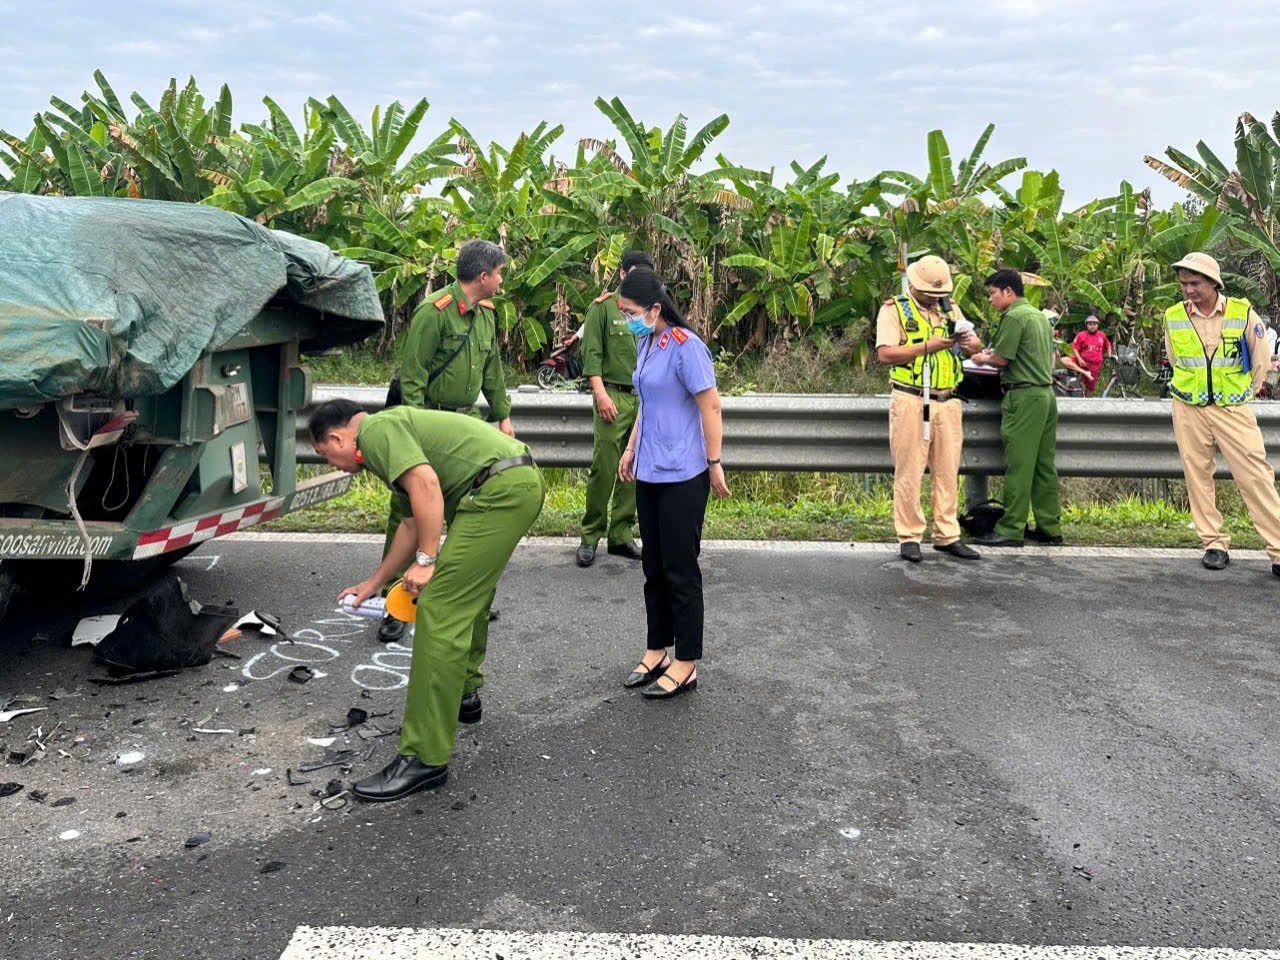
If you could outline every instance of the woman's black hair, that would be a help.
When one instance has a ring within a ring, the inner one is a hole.
[[[660,306],[661,317],[670,325],[688,328],[688,324],[671,295],[659,277],[651,268],[638,266],[628,271],[619,288],[619,296],[649,308],[656,304]]]

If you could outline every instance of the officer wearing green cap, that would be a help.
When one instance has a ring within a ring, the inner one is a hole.
[[[377,594],[400,568],[406,568],[402,582],[410,595],[419,595],[412,657],[398,756],[380,772],[354,784],[353,793],[363,800],[391,800],[445,783],[457,724],[481,719],[482,665],[487,648],[489,613],[498,581],[516,546],[540,513],[544,495],[543,479],[525,445],[469,417],[402,406],[371,415],[351,400],[333,400],[319,406],[308,424],[314,448],[333,466],[353,474],[364,468],[388,485],[404,516],[381,563],[368,579],[339,593],[338,601],[350,595],[355,607]],[[444,524],[449,534],[441,545]]]
[[[500,290],[506,255],[494,242],[473,239],[460,249],[456,263],[456,281],[430,295],[415,312],[401,345],[400,402],[414,408],[478,415],[475,405],[482,390],[489,403],[489,420],[510,437],[515,436],[498,345],[495,304],[489,299]],[[402,639],[405,625],[389,617],[381,623],[377,637],[385,643]],[[393,498],[387,525],[384,551],[389,550],[402,518],[397,501]]]
[[[635,482],[622,482],[618,475],[618,465],[636,418],[638,403],[631,380],[636,364],[636,339],[618,305],[616,294],[608,291],[599,296],[586,313],[582,346],[583,375],[589,379],[594,396],[593,461],[587,478],[586,503],[576,561],[581,568],[593,565],[600,536],[607,535],[607,552],[639,561],[641,554],[632,534],[637,516]],[[620,279],[635,267],[655,268],[651,256],[638,250],[625,254],[620,263]]]

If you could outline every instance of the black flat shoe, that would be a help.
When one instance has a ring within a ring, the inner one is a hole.
[[[959,540],[943,545],[934,545],[935,551],[945,553],[961,560],[972,561],[981,559],[981,554]]]
[[[698,682],[696,668],[684,681],[674,688],[669,690],[665,688],[656,680],[641,692],[642,697],[650,699],[669,699],[688,691],[696,689]]]
[[[478,690],[463,696],[460,703],[459,722],[466,724],[473,724],[479,722],[482,717],[482,703]]]
[[[384,616],[377,631],[377,639],[383,643],[399,642],[403,639],[407,624],[390,616]]]
[[[444,785],[448,776],[448,765],[428,766],[414,756],[399,755],[378,773],[356,782],[352,787],[352,794],[363,801],[380,802],[397,800],[420,790],[437,788]]]
[[[643,668],[643,664],[629,675],[623,682],[624,687],[630,689],[649,685],[665,672],[671,663],[670,657],[665,655],[658,665],[650,669]]]
[[[1063,545],[1064,541],[1061,535],[1052,536],[1044,533],[1037,528],[1033,528],[1029,526],[1025,528],[1024,533],[1026,540],[1030,541],[1037,544],[1049,546],[1059,546]]]
[[[1024,541],[1009,538],[994,532],[974,537],[972,542],[978,545],[989,547],[1005,547],[1020,548],[1024,546]]]
[[[606,548],[608,554],[638,561],[642,559],[642,548],[633,541],[627,543],[618,545],[610,545]]]
[[[579,567],[589,567],[595,562],[597,550],[596,545],[584,544],[579,545],[576,552],[576,562]]]
[[[1207,569],[1215,571],[1219,571],[1224,569],[1229,565],[1230,561],[1229,554],[1225,551],[1217,549],[1210,549],[1205,552],[1202,558],[1202,565]]]
[[[920,563],[922,560],[922,556],[920,544],[916,542],[905,542],[900,545],[900,558],[912,563]]]

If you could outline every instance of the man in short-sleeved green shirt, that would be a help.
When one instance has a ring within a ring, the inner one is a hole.
[[[586,504],[576,562],[584,568],[594,564],[599,538],[606,535],[608,553],[639,560],[642,553],[634,541],[633,530],[636,519],[636,494],[634,481],[625,483],[618,478],[618,464],[634,425],[638,404],[632,380],[637,355],[636,338],[617,304],[616,293],[604,291],[589,308],[585,317],[582,351],[583,375],[589,379],[594,398],[593,458],[586,485]],[[648,254],[637,250],[623,255],[619,270],[621,278],[638,265],[653,269],[654,262]]]
[[[475,404],[482,391],[490,404],[489,418],[505,435],[515,436],[510,417],[511,403],[505,387],[504,374],[498,347],[496,309],[490,298],[500,289],[506,254],[492,241],[471,240],[460,249],[455,266],[456,281],[430,295],[415,312],[399,343],[401,402],[410,407],[475,414]],[[404,626],[388,616],[379,627],[378,637],[385,643],[402,639]],[[387,523],[384,550],[388,549],[403,516],[399,511],[400,502],[393,499]]]
[[[994,547],[1021,547],[1027,537],[1042,544],[1062,544],[1060,492],[1055,460],[1056,447],[1057,405],[1052,386],[1052,373],[1056,357],[1051,328],[1043,313],[1024,299],[1023,280],[1017,271],[1005,268],[985,279],[990,304],[1003,314],[990,348],[974,356],[976,362],[1000,367],[1003,395],[1001,431],[1006,465],[1004,492],[1005,514],[990,535],[975,538],[975,542]],[[1034,514],[1036,527],[1028,526],[1028,516]]]
[[[388,551],[369,579],[339,593],[339,602],[349,596],[356,607],[377,594],[399,569],[405,569],[402,585],[410,595],[418,597],[413,653],[401,731],[399,755],[380,772],[355,783],[352,793],[364,800],[392,800],[445,783],[457,723],[476,723],[481,717],[482,665],[487,648],[489,613],[499,579],[516,546],[539,514],[545,494],[541,477],[525,445],[468,416],[401,406],[371,415],[350,400],[335,400],[321,405],[313,414],[309,427],[314,447],[331,465],[352,473],[366,468],[389,487],[404,513]]]

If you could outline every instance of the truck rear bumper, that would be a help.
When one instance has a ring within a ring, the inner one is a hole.
[[[94,559],[143,560],[268,522],[281,516],[343,495],[351,488],[353,475],[334,471],[305,481],[287,497],[267,497],[223,511],[184,520],[156,530],[135,531],[119,523],[86,523]],[[84,556],[84,545],[75,523],[70,520],[35,520],[0,518],[0,560],[21,559],[78,559]]]

